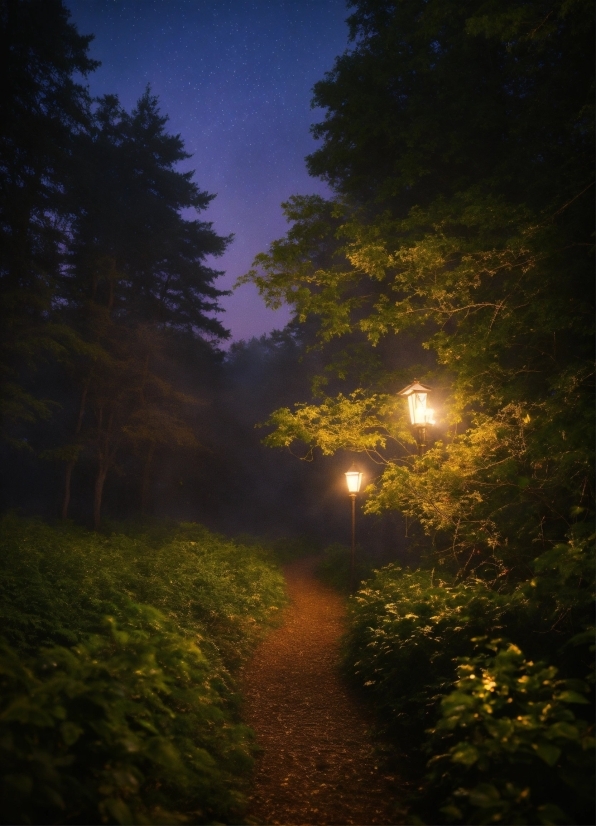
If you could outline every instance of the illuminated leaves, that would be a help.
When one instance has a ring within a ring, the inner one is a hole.
[[[335,398],[327,398],[319,405],[297,404],[292,412],[287,408],[275,411],[266,424],[276,428],[264,441],[268,446],[289,447],[295,442],[302,442],[311,450],[316,446],[325,455],[330,455],[341,449],[376,453],[387,446],[388,440],[412,442],[412,438],[405,424],[405,418],[396,414],[397,403],[387,395],[368,395],[359,389],[347,396],[340,394]]]
[[[461,660],[455,689],[441,700],[441,715],[432,733],[432,746],[437,754],[430,762],[430,792],[447,787],[446,777],[454,790],[442,809],[452,820],[482,822],[566,823],[573,819],[561,810],[589,805],[594,744],[593,727],[574,714],[573,704],[586,705],[588,686],[580,680],[561,679],[555,667],[527,661],[517,646],[498,640],[489,645],[490,655],[483,653]],[[536,777],[543,774],[543,783],[537,784]]]
[[[423,749],[429,761],[423,801],[417,801],[425,822],[437,822],[439,809],[449,822],[568,823],[591,809],[594,741],[588,681],[563,676],[557,666],[525,654],[520,645],[491,637],[508,633],[524,639],[535,651],[539,639],[544,654],[552,659],[551,640],[553,620],[560,628],[571,612],[570,600],[557,616],[546,604],[542,623],[540,617],[543,590],[555,590],[554,580],[537,585],[541,593],[520,587],[513,593],[498,593],[482,581],[469,579],[459,583],[435,570],[402,571],[393,565],[378,571],[356,595],[351,608],[351,621],[344,668],[367,693],[385,727],[401,747],[408,741],[410,750]],[[593,643],[593,629],[588,629],[567,642],[569,654],[576,648],[575,673],[586,674],[590,657],[586,648]],[[572,625],[587,615],[583,605],[575,609]],[[582,555],[587,565],[593,556],[586,546]],[[563,659],[568,670],[571,661],[568,653]]]

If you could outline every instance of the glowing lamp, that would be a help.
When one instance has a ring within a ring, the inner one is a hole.
[[[432,409],[427,407],[427,396],[431,388],[416,381],[402,390],[399,395],[406,397],[408,402],[411,421],[413,426],[423,426],[427,424],[434,424],[434,413]]]
[[[355,530],[356,508],[356,497],[360,490],[363,475],[353,463],[349,470],[345,474],[348,491],[351,501],[351,548],[350,571],[350,583],[351,591],[354,592],[355,588]]]
[[[356,495],[360,490],[363,474],[356,467],[354,463],[349,470],[345,474],[349,495]]]
[[[411,422],[415,430],[419,453],[422,454],[426,441],[426,426],[435,424],[434,413],[433,409],[427,406],[427,397],[432,388],[415,381],[402,390],[399,394],[407,398]]]

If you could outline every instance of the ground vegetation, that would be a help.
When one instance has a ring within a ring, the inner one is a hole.
[[[253,544],[251,548],[226,540],[195,524],[127,526],[100,536],[67,523],[54,528],[35,520],[28,521],[9,515],[2,519],[0,680],[2,685],[0,764],[3,823],[185,823],[240,822],[255,746],[251,731],[241,722],[235,675],[238,667],[284,604],[283,580],[269,553]]]

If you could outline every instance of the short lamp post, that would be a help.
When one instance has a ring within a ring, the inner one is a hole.
[[[358,469],[354,463],[345,474],[349,495],[351,499],[351,555],[350,574],[351,592],[355,591],[355,528],[356,506],[356,498],[361,486],[363,474]]]
[[[414,382],[402,390],[399,395],[406,397],[408,402],[411,423],[414,429],[418,450],[418,456],[423,455],[426,446],[427,426],[435,424],[434,416],[434,412],[432,408],[427,407],[427,395],[432,389],[414,379]]]

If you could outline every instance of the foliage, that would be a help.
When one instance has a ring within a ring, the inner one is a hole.
[[[587,683],[576,679],[559,679],[556,667],[526,660],[518,646],[497,639],[485,647],[490,650],[460,660],[456,688],[441,699],[441,717],[431,733],[431,745],[435,755],[430,762],[429,788],[432,796],[449,795],[441,809],[448,821],[480,823],[538,823],[545,824],[579,822],[589,823],[593,808],[594,746],[593,725],[576,713],[576,707],[589,706]]]
[[[593,546],[575,541],[533,561],[535,576],[515,589],[497,588],[476,576],[457,581],[442,569],[404,571],[392,565],[378,571],[353,598],[344,655],[344,671],[377,709],[381,723],[397,747],[420,772],[426,760],[430,769],[413,808],[429,822],[500,823],[590,823],[593,788],[593,716],[585,681],[593,682],[593,663],[587,647],[594,641],[590,624],[593,589]]]
[[[593,77],[593,8],[583,0],[479,2],[475,0],[431,0],[423,4],[415,0],[352,0],[349,24],[352,47],[336,59],[333,69],[314,87],[314,103],[326,111],[323,120],[312,129],[321,144],[308,160],[309,172],[328,180],[336,191],[369,203],[377,201],[405,213],[414,205],[425,206],[439,194],[448,197],[481,181],[518,203],[548,201],[554,191],[567,190],[576,195],[592,178],[583,178],[592,153],[591,119],[593,115],[591,92]]]
[[[293,411],[285,407],[275,411],[266,424],[276,429],[264,439],[264,443],[272,447],[288,447],[297,441],[310,445],[311,450],[318,447],[323,455],[331,455],[340,449],[359,451],[379,455],[379,449],[385,448],[390,439],[412,443],[412,437],[396,416],[396,401],[385,395],[366,394],[360,388],[347,397],[341,394],[335,398],[326,398],[316,405],[298,403]],[[402,426],[390,425],[395,417]]]
[[[403,571],[398,566],[390,565],[382,569],[357,592],[351,608],[351,620],[346,649],[346,666],[350,675],[372,696],[388,726],[394,732],[411,730],[412,742],[423,734],[435,715],[436,698],[447,690],[455,676],[454,657],[466,653],[471,637],[481,634],[487,627],[500,628],[506,609],[488,588],[474,582],[456,583],[427,570]]]
[[[439,445],[426,461],[433,464],[433,474],[426,474],[427,501],[446,501],[446,517],[440,525],[451,535],[499,520],[492,534],[483,527],[469,543],[491,548],[496,533],[507,534],[510,542],[518,530],[536,536],[538,529],[562,538],[569,524],[564,514],[574,507],[588,507],[593,493],[591,462],[593,440],[591,312],[589,302],[592,291],[582,274],[567,278],[564,295],[559,285],[560,259],[545,252],[543,237],[507,264],[507,253],[493,248],[495,260],[489,263],[493,241],[483,242],[461,227],[462,246],[454,256],[433,252],[441,226],[431,215],[412,218],[425,234],[409,243],[403,229],[395,230],[396,253],[386,250],[392,226],[362,227],[360,237],[341,251],[358,263],[342,272],[313,266],[303,280],[272,248],[266,268],[254,279],[266,294],[285,297],[301,316],[322,315],[322,336],[348,335],[356,328],[374,344],[383,336],[397,335],[412,325],[417,326],[442,366],[436,380],[451,391],[441,407],[441,418],[449,446]],[[353,389],[336,397],[275,412],[268,421],[276,430],[267,438],[270,445],[288,445],[297,440],[328,453],[343,448],[379,454],[388,467],[377,488],[376,508],[400,506],[420,513],[417,467],[412,475],[402,457],[413,440],[395,414],[395,391],[405,380],[400,372],[384,382],[384,386]],[[527,504],[525,525],[508,527],[509,509],[501,510],[506,494]],[[452,485],[463,469],[468,489],[465,508],[459,507]],[[495,210],[486,205],[485,217],[502,230]],[[451,214],[449,244],[455,243],[457,217]],[[476,201],[474,210],[484,210]]]
[[[315,100],[327,113],[314,132],[324,143],[309,159],[310,170],[334,184],[334,198],[295,196],[283,206],[291,226],[286,236],[257,257],[245,280],[254,282],[271,307],[286,301],[301,321],[317,322],[321,342],[345,341],[343,393],[273,413],[268,444],[289,445],[295,440],[329,453],[343,448],[371,453],[387,467],[374,490],[371,509],[397,508],[421,519],[441,552],[454,545],[467,554],[479,552],[487,559],[525,552],[532,542],[561,542],[582,508],[585,519],[593,508],[593,276],[587,253],[592,245],[592,134],[586,126],[593,113],[588,98],[593,69],[589,35],[593,14],[583,2],[544,7],[539,3],[488,4],[437,0],[428,3],[357,0],[350,20],[352,45],[315,89]],[[430,377],[440,404],[441,431],[435,448],[422,462],[408,458],[410,439],[392,404],[397,390],[412,379],[394,359],[408,331],[436,357]],[[357,382],[353,346],[381,347],[388,342],[386,369],[365,386]]]
[[[262,549],[242,547],[191,524],[101,537],[67,525],[57,528],[8,516],[2,520],[3,551],[0,584],[4,640],[0,656],[2,688],[0,760],[5,795],[13,808],[3,808],[3,822],[208,822],[237,819],[242,809],[242,791],[254,748],[251,734],[240,722],[231,668],[242,660],[284,601],[281,578]]]
[[[251,768],[251,734],[236,722],[231,722],[224,680],[195,642],[184,637],[157,611],[131,603],[129,610],[130,631],[109,621],[108,634],[92,637],[71,649],[56,647],[42,650],[36,657],[23,660],[7,646],[2,650],[3,694],[2,728],[4,800],[10,802],[3,810],[4,822],[57,822],[89,820],[124,823],[153,822],[210,822],[213,816],[233,817],[241,802],[237,778]]]
[[[346,593],[350,592],[351,584],[351,548],[340,543],[335,543],[323,548],[321,559],[316,568],[316,575],[323,582]],[[355,550],[355,581],[360,582],[371,574],[371,563],[365,556],[363,549],[357,546]]]
[[[3,0],[0,9],[0,34],[6,79],[1,97],[0,160],[3,181],[0,193],[0,328],[0,409],[5,444],[64,464],[63,518],[68,517],[73,474],[85,475],[87,462],[94,465],[93,507],[95,527],[99,526],[104,485],[124,456],[137,478],[142,508],[148,505],[154,457],[173,456],[182,447],[198,449],[198,421],[189,409],[197,405],[207,376],[189,382],[171,363],[172,349],[182,362],[181,338],[193,340],[195,353],[218,360],[217,342],[229,335],[217,319],[219,297],[225,294],[213,283],[222,273],[207,265],[207,258],[221,255],[232,238],[217,235],[210,222],[198,219],[214,198],[193,182],[193,171],[180,172],[177,165],[188,158],[181,136],[167,133],[167,117],[161,114],[156,97],[147,89],[131,112],[125,111],[114,94],[93,101],[79,81],[100,65],[87,56],[92,35],[82,36],[69,21],[69,13],[62,0]]]
[[[60,357],[72,337],[62,324],[48,318],[60,273],[60,247],[65,241],[64,224],[68,214],[63,189],[67,166],[72,155],[73,137],[88,125],[89,96],[85,87],[74,79],[78,73],[83,79],[100,64],[88,57],[89,36],[82,36],[68,20],[69,14],[60,0],[4,0],[0,5],[0,38],[2,45],[3,90],[0,99],[0,173],[2,181],[0,196],[0,412],[5,425],[4,438],[22,448],[26,444],[13,429],[14,423],[47,417],[52,411],[51,400],[37,396],[22,380],[23,371],[32,371],[41,361]]]
[[[116,95],[107,95],[97,101],[88,130],[79,137],[68,188],[73,207],[72,238],[67,253],[68,273],[62,284],[62,296],[68,300],[70,310],[83,319],[89,303],[106,307],[114,319],[143,321],[173,328],[206,332],[217,339],[229,337],[227,331],[208,313],[220,312],[216,299],[225,293],[216,289],[212,283],[221,273],[205,265],[205,258],[223,253],[230,240],[215,233],[211,224],[195,217],[207,209],[214,196],[202,191],[193,180],[194,172],[180,172],[176,165],[189,157],[181,137],[167,133],[167,117],[161,114],[157,97],[147,88],[130,114],[122,108]]]

